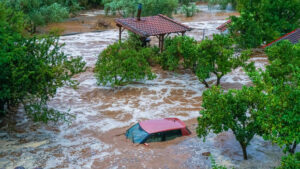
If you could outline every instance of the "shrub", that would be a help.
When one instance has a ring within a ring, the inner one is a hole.
[[[186,17],[191,17],[193,16],[199,11],[194,3],[189,3],[191,4],[183,5],[182,6],[180,12],[184,14],[185,14]]]
[[[159,14],[163,14],[168,16],[171,17],[173,12],[177,7],[178,5],[178,1],[176,0],[103,0],[103,2],[105,9],[106,13],[111,12],[114,14],[118,14],[124,17],[134,17],[137,11],[137,7],[139,3],[143,4],[142,16],[150,16]]]
[[[151,57],[153,51],[149,48],[145,48],[138,51],[134,49],[128,48],[127,43],[114,43],[106,49],[99,55],[95,70],[95,75],[97,79],[99,85],[101,84],[105,85],[109,84],[111,86],[118,86],[127,84],[131,82],[145,79],[154,79],[155,75],[151,72],[151,68],[146,60]]]
[[[276,168],[279,169],[296,169],[300,168],[300,153],[298,152],[294,154],[290,154],[286,156],[282,157],[281,163],[279,167]]]
[[[173,38],[167,38],[165,41],[165,49],[163,53],[161,55],[161,64],[164,69],[173,70],[177,70],[181,60],[183,60],[184,65],[187,69],[188,68],[192,67],[196,60],[197,52],[197,45],[196,41],[192,38],[187,36],[177,36]]]

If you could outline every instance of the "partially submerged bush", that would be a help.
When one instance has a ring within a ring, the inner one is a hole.
[[[99,84],[114,86],[118,86],[127,84],[131,82],[146,79],[150,80],[155,78],[155,75],[151,72],[151,68],[147,60],[151,57],[153,51],[149,48],[144,48],[138,51],[134,49],[128,48],[128,44],[124,43],[114,43],[106,49],[99,55],[95,70],[95,75]]]
[[[190,17],[194,16],[198,11],[199,13],[199,11],[196,6],[195,3],[189,3],[191,4],[183,5],[182,6],[180,10],[180,11],[183,15],[184,13],[186,17]]]
[[[173,38],[167,38],[165,41],[165,49],[163,53],[161,55],[161,64],[164,69],[173,70],[177,70],[181,60],[183,60],[183,65],[187,68],[192,66],[196,59],[197,53],[197,45],[196,40],[190,37],[186,36],[177,36]]]
[[[276,169],[296,169],[300,168],[300,152],[298,152],[294,154],[290,154],[287,156],[282,157],[281,163],[279,167]]]

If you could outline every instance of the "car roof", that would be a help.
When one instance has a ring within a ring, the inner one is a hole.
[[[139,124],[143,130],[144,130],[150,134],[155,133],[167,131],[173,130],[177,130],[185,128],[186,126],[182,121],[176,118],[163,118],[165,119],[148,120],[140,122],[139,123]]]

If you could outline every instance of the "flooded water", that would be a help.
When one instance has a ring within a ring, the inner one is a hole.
[[[62,111],[69,111],[77,117],[72,124],[54,124],[44,125],[34,124],[30,120],[22,118],[24,111],[20,108],[15,128],[2,127],[0,131],[0,168],[10,169],[20,165],[30,169],[35,167],[52,168],[68,168],[72,169],[87,168],[204,168],[210,168],[210,161],[206,154],[212,154],[217,162],[228,167],[243,168],[271,168],[278,165],[282,154],[280,149],[259,137],[255,137],[248,148],[249,156],[249,161],[242,160],[242,152],[232,133],[226,132],[218,135],[210,134],[205,142],[196,137],[195,130],[197,123],[197,118],[201,109],[202,92],[206,89],[191,72],[182,70],[176,73],[165,71],[158,67],[152,67],[157,76],[155,80],[137,82],[124,87],[114,88],[97,85],[93,70],[99,53],[109,45],[117,41],[118,31],[113,28],[99,32],[85,33],[61,37],[60,42],[65,43],[64,52],[73,56],[82,56],[87,63],[87,71],[73,77],[81,83],[76,90],[66,87],[58,89],[56,96],[50,101],[49,106]],[[142,145],[136,145],[127,140],[124,135],[125,131],[132,125],[142,120],[149,119],[163,118],[166,117],[176,117],[182,119],[193,133],[188,137],[182,137],[171,141],[160,143],[153,143],[148,146]],[[206,29],[206,37],[218,32],[214,28],[225,22],[228,15],[236,15],[235,12],[222,11],[216,12],[203,11],[196,16],[187,20],[180,16],[176,16],[176,19],[191,27],[196,28],[189,35],[199,40],[202,35],[201,29]],[[221,81],[223,88],[240,88],[244,85],[248,85],[252,83],[242,69],[238,68],[224,77]],[[264,55],[250,59],[255,61],[257,67],[263,68],[268,62]],[[100,14],[94,11],[86,13],[86,17],[94,17]],[[213,77],[208,80],[211,84],[217,79]],[[207,18],[199,19],[203,15]]]

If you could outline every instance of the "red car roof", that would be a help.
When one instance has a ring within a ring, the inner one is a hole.
[[[139,123],[140,127],[150,134],[155,133],[166,131],[182,129],[186,128],[186,125],[180,120],[176,118],[164,118],[166,119],[148,120],[140,122]]]

